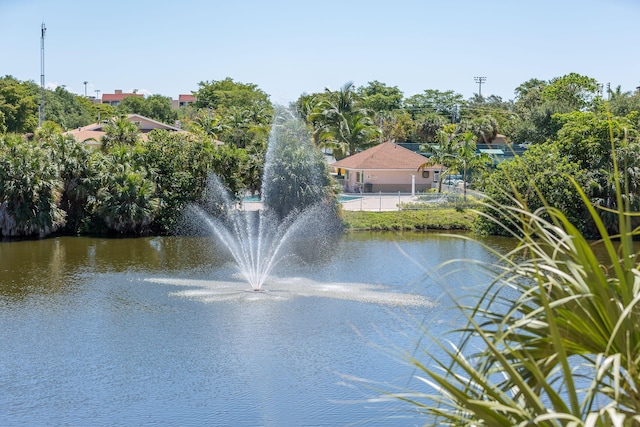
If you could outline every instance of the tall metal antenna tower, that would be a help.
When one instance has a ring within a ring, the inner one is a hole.
[[[45,119],[45,111],[44,113],[45,105],[45,68],[44,61],[45,57],[44,50],[44,44],[46,29],[44,21],[41,26],[41,83],[41,96],[39,108],[39,127],[42,126]]]
[[[478,91],[479,96],[482,96],[481,92],[481,88],[482,84],[486,81],[487,78],[484,76],[477,76],[475,77],[474,78],[475,82],[478,83],[479,87],[479,93]]]

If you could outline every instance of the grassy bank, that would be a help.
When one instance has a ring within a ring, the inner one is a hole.
[[[465,210],[459,211],[455,209],[433,209],[431,210],[409,210],[386,212],[356,211],[343,211],[343,222],[347,231],[373,230],[375,231],[390,230],[470,230],[473,222],[477,214],[469,210]]]

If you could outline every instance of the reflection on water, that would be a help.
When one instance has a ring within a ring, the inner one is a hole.
[[[203,237],[173,237],[129,239],[69,238],[0,243],[0,417],[5,425],[307,425],[328,426],[358,424],[388,426],[421,424],[420,419],[399,402],[370,403],[366,399],[378,393],[353,378],[361,378],[388,390],[395,386],[421,388],[411,378],[412,370],[391,353],[414,348],[421,334],[413,319],[421,321],[437,337],[461,325],[452,310],[448,294],[467,294],[471,286],[481,286],[487,281],[470,271],[452,271],[445,282],[434,275],[435,266],[452,258],[491,260],[491,256],[476,243],[432,234],[406,233],[360,233],[344,236],[329,259],[282,264],[268,284],[266,294],[247,293],[226,256]]]
[[[11,296],[19,296],[34,292],[53,292],[66,289],[78,281],[78,276],[97,272],[137,270],[184,270],[218,264],[224,260],[207,239],[162,237],[162,238],[115,239],[81,237],[61,237],[52,239],[5,242],[0,243],[0,295]]]
[[[56,238],[51,240],[24,241],[0,243],[0,295],[13,296],[25,295],[31,292],[49,292],[63,290],[71,284],[74,273],[78,270],[78,266],[84,264],[76,250],[77,246],[66,245]]]

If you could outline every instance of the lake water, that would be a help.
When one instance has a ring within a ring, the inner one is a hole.
[[[491,256],[476,243],[435,234],[346,234],[335,246],[332,255],[315,262],[282,264],[265,286],[267,293],[253,293],[238,279],[225,254],[216,250],[208,239],[196,237],[160,237],[133,239],[67,238],[0,243],[0,426],[52,425],[91,426],[167,425],[260,426],[420,425],[425,421],[412,407],[399,401],[379,399],[380,391],[427,390],[412,377],[413,369],[403,361],[402,352],[413,353],[423,334],[417,324],[421,324],[437,337],[462,324],[447,295],[463,298],[487,281],[469,268],[442,281],[433,276],[435,267],[452,258],[488,260]],[[507,240],[493,239],[491,245],[509,245]],[[427,339],[420,345],[435,352]]]

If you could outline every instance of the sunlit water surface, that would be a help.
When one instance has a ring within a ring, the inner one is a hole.
[[[469,267],[440,281],[432,273],[436,266],[454,257],[489,261],[490,255],[476,243],[432,234],[351,234],[336,243],[333,253],[313,263],[292,262],[278,266],[264,285],[265,292],[251,292],[222,253],[211,247],[210,239],[175,237],[135,239],[67,238],[0,243],[0,424],[4,426],[47,425],[157,425],[258,426],[419,425],[425,420],[410,406],[397,400],[378,399],[381,391],[425,390],[425,386],[412,378],[413,368],[403,361],[403,353],[413,354],[423,334],[420,324],[436,337],[462,324],[448,297],[466,298],[474,287],[483,287],[487,280]],[[437,351],[426,338],[419,345],[432,351]],[[499,246],[507,243],[497,240],[490,243]]]

